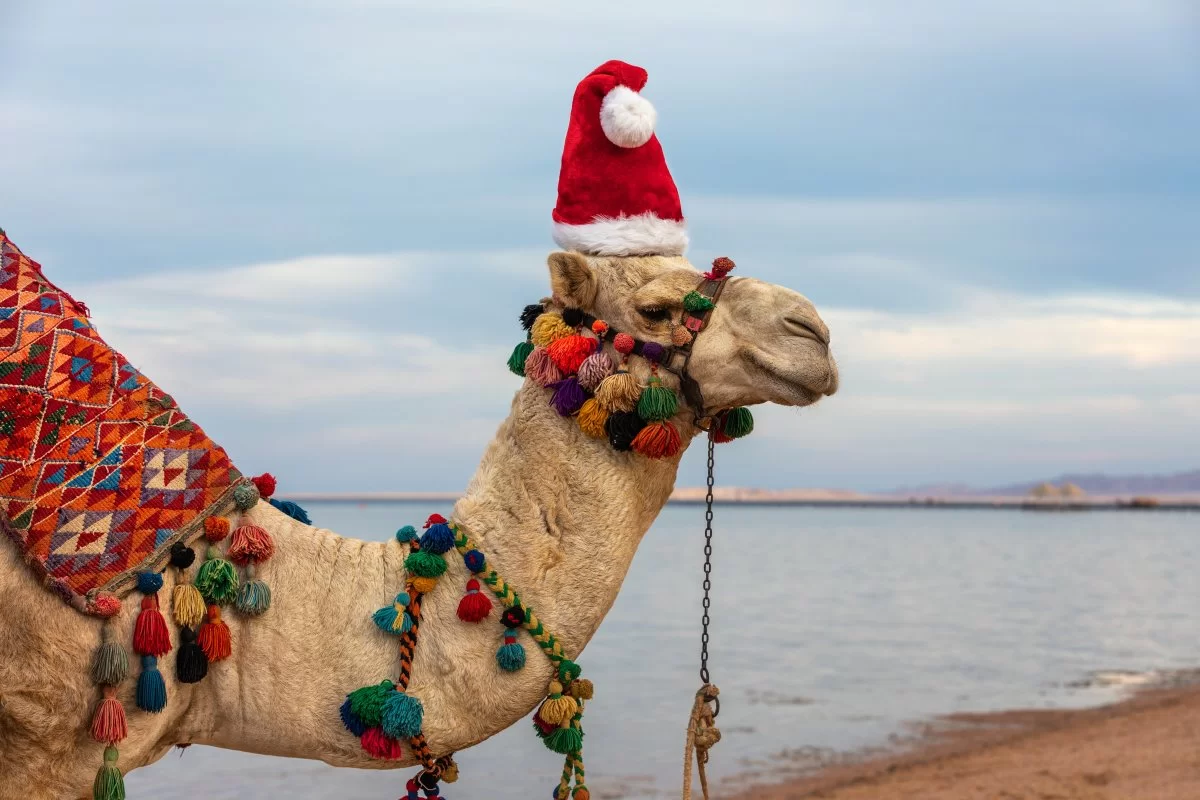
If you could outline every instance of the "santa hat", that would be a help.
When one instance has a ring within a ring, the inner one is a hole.
[[[654,106],[639,94],[647,80],[646,70],[614,59],[599,66],[579,83],[574,96],[561,165],[557,204],[553,212],[554,240],[563,248],[598,255],[681,255],[688,241],[678,193],[654,130],[656,118]]]

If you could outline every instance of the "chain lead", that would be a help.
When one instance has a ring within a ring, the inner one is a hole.
[[[706,522],[705,529],[703,596],[702,605],[703,609],[700,662],[700,678],[705,685],[711,683],[708,667],[708,653],[710,616],[709,616],[710,607],[712,540],[713,535],[714,471],[715,460],[714,456],[715,442],[711,430],[708,439],[706,510],[705,517]],[[714,718],[719,712],[720,706],[718,700],[714,702]]]

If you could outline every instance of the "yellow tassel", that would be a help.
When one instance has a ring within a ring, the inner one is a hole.
[[[581,430],[591,438],[606,438],[605,423],[609,415],[600,405],[596,398],[589,398],[580,409],[577,419]]]
[[[414,576],[409,578],[409,583],[415,593],[425,594],[433,590],[436,586],[437,582],[436,578]]]
[[[595,398],[601,408],[610,413],[621,411],[626,412],[632,411],[636,408],[642,389],[637,379],[630,373],[626,371],[619,371],[603,379],[597,388]]]
[[[206,604],[200,592],[193,584],[177,584],[172,591],[172,616],[178,624],[185,627],[196,628],[204,620],[206,613]]]
[[[538,713],[539,717],[547,723],[560,726],[569,723],[574,716],[578,709],[577,701],[569,695],[562,695],[563,689],[562,684],[557,681],[551,681],[548,692],[550,696],[544,701]]]
[[[546,313],[539,316],[535,321],[531,330],[531,341],[536,346],[547,346],[554,341],[574,334],[575,330],[564,322],[561,316],[555,313]]]

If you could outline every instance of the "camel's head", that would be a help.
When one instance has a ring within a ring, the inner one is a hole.
[[[707,411],[768,402],[793,406],[807,406],[838,389],[838,370],[830,349],[830,332],[809,299],[792,290],[748,277],[730,277],[704,330],[694,342],[687,372],[701,387]],[[607,257],[557,251],[548,257],[552,290],[558,302],[583,309],[641,340],[671,345],[672,328],[682,318],[684,297],[699,285],[702,276],[683,256]]]

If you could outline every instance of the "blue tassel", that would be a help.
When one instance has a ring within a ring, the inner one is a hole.
[[[373,621],[380,630],[386,633],[394,635],[402,635],[410,631],[413,625],[413,621],[410,615],[405,610],[410,602],[410,598],[407,592],[402,592],[397,595],[393,604],[379,609],[373,614]]]
[[[385,701],[382,712],[382,727],[385,733],[395,739],[406,740],[420,733],[423,720],[423,707],[420,701],[416,698],[400,691],[395,691]]]
[[[455,544],[453,533],[448,525],[443,523],[439,523],[430,526],[421,537],[420,544],[422,550],[428,552],[436,554],[443,554],[454,548]]]
[[[509,627],[504,634],[504,642],[496,654],[496,660],[501,669],[508,672],[514,672],[524,668],[526,660],[526,654],[523,646],[516,640],[517,630]]]
[[[142,671],[138,679],[136,690],[136,704],[142,710],[153,713],[161,712],[167,703],[165,681],[157,667],[157,659],[153,656],[147,655],[142,657]]]
[[[351,709],[351,702],[348,698],[340,708],[340,714],[343,724],[350,733],[357,737],[361,737],[368,727],[355,715]]]
[[[306,511],[300,506],[292,501],[283,500],[283,501],[272,498],[268,502],[273,506],[288,516],[306,525],[311,525],[312,521]]]
[[[397,530],[395,535],[397,540],[401,543],[411,542],[417,538],[417,533],[415,527],[410,525],[406,525]]]

